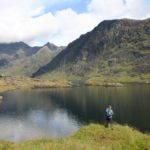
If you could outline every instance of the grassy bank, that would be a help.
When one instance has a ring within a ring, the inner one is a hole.
[[[115,75],[111,74],[109,75],[105,75],[105,76],[93,71],[94,72],[89,73],[79,76],[63,72],[55,71],[57,72],[47,73],[39,77],[41,79],[47,79],[58,80],[62,79],[69,80],[75,82],[80,82],[86,85],[99,86],[106,86],[121,86],[121,84],[131,83],[145,83],[149,84],[150,82],[150,75],[149,73],[145,74],[138,74],[130,76],[125,73],[126,74],[121,74]]]
[[[113,129],[104,127],[103,125],[95,124],[91,124],[82,128],[74,135],[70,137],[62,139],[50,140],[46,139],[36,140],[32,140],[15,144],[13,143],[2,141],[0,143],[0,150],[149,150],[150,148],[150,135],[146,134],[144,134],[134,129],[127,126],[115,125],[114,124]]]
[[[72,85],[73,84],[69,81],[64,79],[56,80],[49,80],[41,79],[37,79],[26,77],[2,77],[4,78],[0,78],[0,92],[9,91],[9,90],[22,89],[26,89],[43,88],[47,88],[64,87],[71,87]]]
[[[54,73],[56,74],[52,74],[45,76],[43,76],[39,78],[19,77],[4,77],[0,78],[0,92],[1,92],[18,89],[25,89],[44,88],[69,87],[84,85],[93,86],[122,86],[127,83],[143,83],[150,84],[150,74],[137,76],[131,77],[127,76],[121,77],[111,77],[96,75],[98,76],[91,75],[83,77],[70,75],[64,74],[58,74]]]
[[[87,79],[86,79],[84,83],[86,84],[84,85],[99,86],[123,86],[125,84],[131,84],[135,83],[142,84],[150,84],[150,76],[136,76],[132,77],[128,76],[120,77],[109,77],[100,76],[96,77],[90,77]]]

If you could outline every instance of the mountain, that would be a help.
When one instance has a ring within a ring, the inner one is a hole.
[[[51,51],[54,51],[60,49],[61,50],[65,48],[65,46],[59,46],[59,47],[52,43],[49,42],[47,43],[43,46],[47,46]]]
[[[33,76],[39,76],[55,72],[67,73],[69,75],[73,75],[82,77],[91,76],[105,76],[119,77],[128,76],[132,77],[133,76],[149,74],[150,72],[150,19],[142,20],[119,19],[121,20],[107,20],[102,22],[90,32],[86,34],[82,35],[77,39],[71,43],[60,53],[49,63],[45,66],[39,69]]]
[[[3,74],[7,76],[30,76],[35,72],[41,67],[45,65],[50,62],[50,60],[58,54],[63,48],[64,47],[58,47],[55,45],[51,43],[48,43],[41,47],[32,47],[23,42],[17,42],[15,43],[0,43],[0,74]]]

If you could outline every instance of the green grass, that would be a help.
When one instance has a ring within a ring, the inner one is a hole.
[[[113,129],[111,128],[107,128],[102,125],[96,124],[91,124],[82,128],[74,135],[70,137],[62,139],[57,139],[53,140],[47,139],[32,140],[14,144],[14,143],[7,142],[1,141],[0,144],[0,150],[52,150],[149,150],[150,148],[150,135],[146,134],[144,134],[134,129],[127,126],[117,125],[113,125]]]
[[[150,74],[144,74],[132,76],[132,77],[127,75],[123,76],[122,75],[118,76],[106,76],[98,75],[98,74],[94,76],[87,76],[89,77],[85,80],[85,84],[87,85],[98,86],[104,85],[105,86],[122,86],[123,84],[130,83],[150,83]]]
[[[118,82],[125,83],[150,83],[150,74],[139,74],[141,75],[136,75],[132,77],[130,76],[126,76],[120,77],[116,80],[118,80]]]

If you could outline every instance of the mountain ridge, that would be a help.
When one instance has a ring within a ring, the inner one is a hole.
[[[40,47],[36,46],[32,47],[27,44],[23,42],[15,42],[11,43],[0,43],[0,74],[3,74],[7,76],[30,76],[37,70],[41,67],[45,65],[50,62],[52,58],[56,56],[63,48],[61,47],[54,46],[54,44],[50,43],[45,44],[45,45]]]
[[[111,76],[118,75],[122,76],[123,74],[127,75],[132,76],[145,73],[150,73],[149,61],[150,59],[150,18],[143,20],[120,19],[116,20],[106,20],[102,22],[91,31],[85,34],[80,36],[79,38],[72,42],[60,53],[49,63],[45,66],[39,69],[33,76],[39,76],[44,74],[44,73],[48,74],[54,71],[67,72],[68,74],[72,74],[82,76],[86,75],[96,70],[97,70],[97,74],[107,76],[105,75]],[[141,65],[140,62],[144,62]]]

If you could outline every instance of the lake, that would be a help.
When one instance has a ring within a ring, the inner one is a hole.
[[[0,94],[4,96],[4,101],[0,101],[0,139],[7,140],[15,142],[32,139],[43,138],[56,138],[69,136],[75,133],[81,127],[86,124],[93,123],[105,123],[105,107],[110,104],[112,105],[114,112],[114,121],[121,124],[127,124],[140,130],[144,132],[150,132],[150,121],[149,117],[150,113],[150,85],[140,84],[141,85],[135,84],[133,85],[127,85],[123,87],[85,87],[63,88],[47,89],[25,90],[12,91],[3,93]]]

